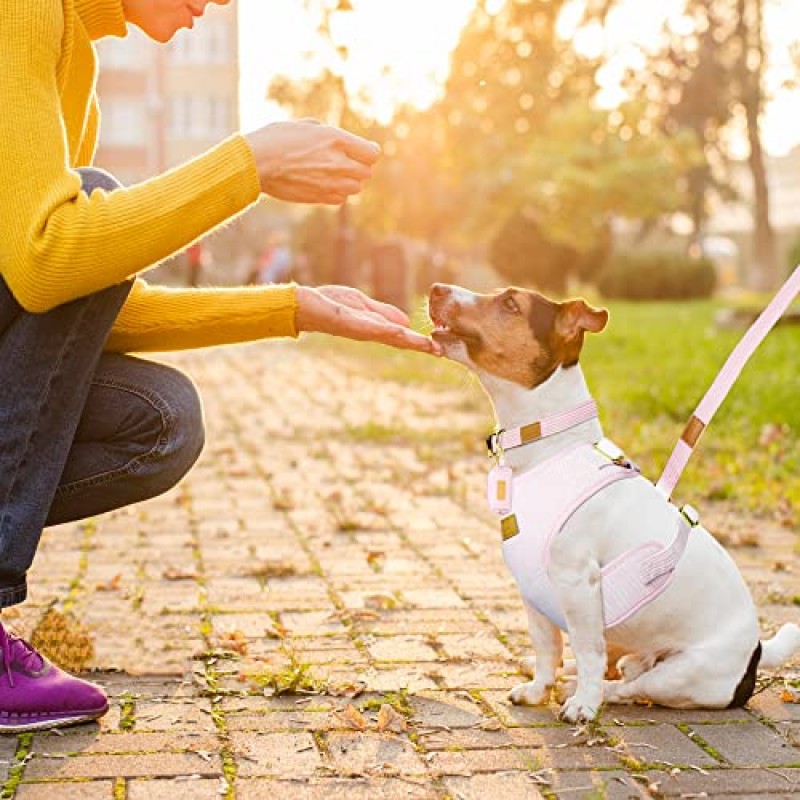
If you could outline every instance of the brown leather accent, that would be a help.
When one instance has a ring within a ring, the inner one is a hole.
[[[519,529],[516,516],[512,514],[501,519],[500,523],[501,527],[502,537],[504,541],[511,538],[519,533]]]
[[[705,425],[700,419],[693,415],[680,437],[685,443],[691,447],[694,447],[701,435],[705,427]]]
[[[520,433],[522,443],[525,444],[533,441],[541,437],[541,424],[539,421],[523,426]]]

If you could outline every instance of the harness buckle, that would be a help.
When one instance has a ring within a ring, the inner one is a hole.
[[[700,516],[698,511],[694,507],[689,504],[685,504],[679,509],[682,515],[690,525],[692,527],[696,527],[700,522]]]
[[[497,459],[502,458],[503,450],[500,441],[500,436],[504,433],[504,429],[499,429],[499,430],[490,434],[486,439],[486,444],[489,455]]]
[[[624,452],[613,442],[607,438],[604,437],[594,444],[595,449],[615,464],[624,464],[626,460]]]

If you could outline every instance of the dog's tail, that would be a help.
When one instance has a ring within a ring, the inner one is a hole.
[[[778,668],[800,650],[800,626],[793,623],[787,623],[781,627],[777,634],[772,638],[762,642],[762,655],[759,664],[759,668],[770,669]]]

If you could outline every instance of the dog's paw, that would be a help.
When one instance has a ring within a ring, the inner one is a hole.
[[[616,665],[624,681],[630,682],[638,678],[653,667],[653,659],[636,654],[627,654],[619,659]]]
[[[551,687],[540,683],[534,680],[515,686],[509,693],[508,698],[514,705],[527,705],[532,706],[541,705],[547,703],[549,699]]]
[[[613,704],[626,705],[635,702],[635,696],[630,693],[630,683],[626,680],[620,680],[618,681],[605,681],[603,691],[604,701],[609,704]]]
[[[598,716],[600,703],[591,701],[580,696],[580,694],[575,694],[564,703],[559,714],[559,718],[564,721],[572,723],[587,722],[594,720]]]

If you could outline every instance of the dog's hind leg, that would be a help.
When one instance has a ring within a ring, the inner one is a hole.
[[[535,608],[524,602],[531,637],[535,655],[533,659],[529,658],[523,659],[523,668],[526,673],[533,676],[533,680],[514,687],[509,694],[509,698],[514,704],[539,705],[547,702],[556,678],[556,671],[561,666],[563,651],[563,639],[561,630]]]
[[[688,650],[668,656],[631,680],[610,681],[604,684],[604,700],[611,704],[627,704],[635,702],[650,702],[671,708],[725,708],[731,701],[736,683],[734,675],[720,675],[720,665],[726,663],[725,654]],[[642,661],[637,666],[646,666]]]

